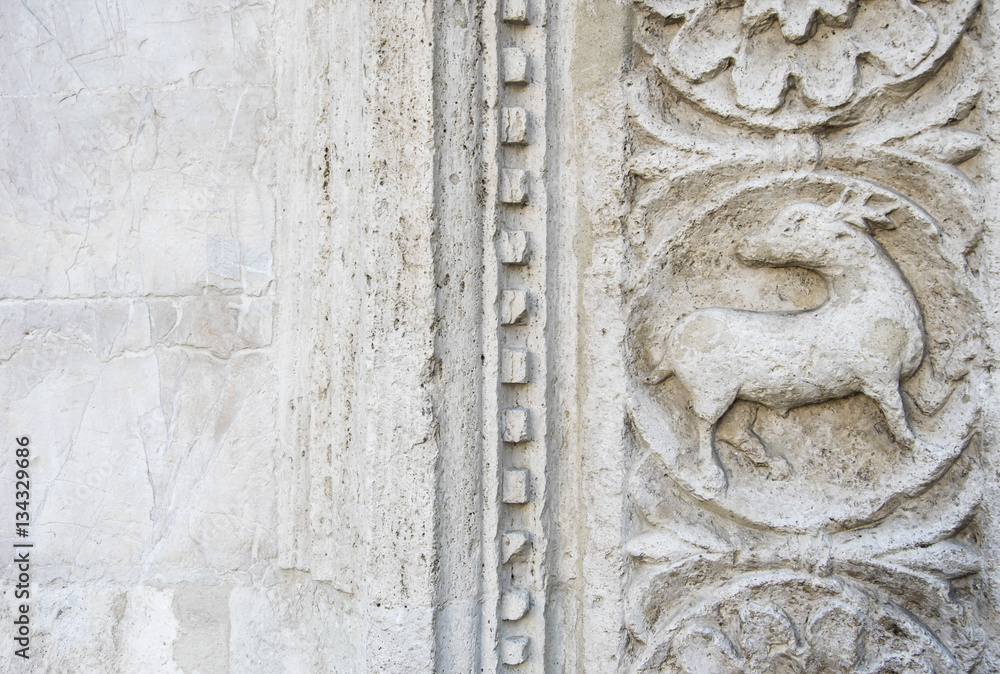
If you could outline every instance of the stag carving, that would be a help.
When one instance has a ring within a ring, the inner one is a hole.
[[[748,266],[801,267],[816,271],[827,283],[829,298],[819,306],[808,310],[759,312],[728,308],[709,308],[695,311],[682,318],[666,337],[662,355],[645,381],[654,385],[674,375],[689,393],[698,428],[698,470],[704,491],[716,494],[726,488],[726,476],[718,461],[715,446],[715,430],[720,419],[737,399],[759,403],[784,415],[792,408],[862,393],[877,402],[895,439],[911,450],[934,451],[910,429],[900,392],[900,380],[914,375],[923,358],[925,345],[922,311],[913,290],[894,261],[872,235],[873,228],[892,229],[891,206],[871,206],[847,193],[831,207],[805,201],[787,206],[770,223],[740,242],[735,256]]]

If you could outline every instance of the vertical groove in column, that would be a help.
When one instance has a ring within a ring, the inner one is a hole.
[[[483,384],[482,393],[482,573],[481,672],[497,672],[500,666],[499,642],[501,587],[500,541],[501,525],[500,518],[501,462],[500,419],[499,308],[500,291],[499,262],[494,250],[494,241],[498,238],[499,141],[498,125],[500,66],[498,59],[498,13],[497,0],[483,0],[480,39],[482,46],[482,150],[483,154],[482,181],[483,214],[482,229],[482,371]]]
[[[482,628],[483,558],[482,462],[483,458],[483,360],[482,287],[483,231],[469,223],[478,223],[483,213],[479,195],[482,178],[482,89],[478,86],[483,75],[479,33],[482,16],[480,2],[437,0],[434,5],[434,231],[432,238],[434,261],[436,331],[434,350],[433,397],[440,444],[440,457],[436,467],[435,534],[438,561],[435,594],[435,673],[462,674],[481,670],[480,632]]]

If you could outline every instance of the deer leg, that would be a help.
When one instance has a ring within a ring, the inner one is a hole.
[[[760,439],[752,429],[757,418],[758,408],[749,406],[745,406],[739,413],[733,412],[735,416],[735,433],[730,437],[724,437],[717,432],[716,437],[730,443],[741,451],[757,466],[769,466],[769,461],[765,447]]]
[[[896,440],[911,450],[916,446],[918,439],[909,426],[903,404],[897,380],[890,382],[879,382],[877,388],[873,387],[862,391],[873,399],[880,406],[889,428]]]
[[[769,478],[773,480],[787,480],[791,473],[791,467],[786,459],[780,456],[768,456],[767,448],[754,429],[759,407],[747,406],[739,414],[736,420],[736,433],[733,437],[722,438],[717,434],[717,439],[723,439],[733,445],[746,456],[755,466],[769,469]]]
[[[696,417],[699,437],[699,447],[697,464],[699,475],[699,485],[703,490],[707,498],[711,498],[721,493],[727,487],[727,479],[718,459],[715,447],[715,433],[717,422],[735,400],[736,392],[723,397],[705,400],[693,400],[693,405]]]
[[[699,447],[697,463],[697,485],[703,493],[704,497],[711,498],[721,493],[727,485],[727,480],[716,456],[714,441],[715,427],[716,423],[699,417],[697,421],[699,440]]]

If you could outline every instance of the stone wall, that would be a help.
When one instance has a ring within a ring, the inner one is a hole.
[[[782,3],[651,0],[486,0],[168,3],[27,1],[0,6],[0,233],[0,486],[4,671],[669,672],[999,672],[997,432],[1000,428],[994,385],[1000,245],[997,230],[997,9],[971,0]],[[27,614],[29,650],[14,640]]]

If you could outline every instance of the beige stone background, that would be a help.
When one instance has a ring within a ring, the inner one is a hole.
[[[362,326],[347,308],[361,287],[351,271],[319,272],[330,289],[313,287],[313,253],[332,263],[331,244],[316,240],[342,222],[356,230],[338,233],[350,258],[363,250],[352,238],[365,226],[351,209],[363,209],[359,157],[364,151],[362,63],[368,7],[358,3],[203,2],[11,2],[0,5],[0,180],[2,383],[3,462],[13,467],[13,437],[31,438],[32,646],[29,664],[14,658],[12,647],[0,649],[4,671],[362,671],[365,645],[353,614],[365,557],[357,552],[357,513],[344,514],[341,556],[313,577],[308,563],[291,559],[312,514],[330,535],[330,510],[308,508],[308,492],[293,507],[286,456],[315,451],[330,466],[330,450],[300,443],[293,391],[318,368],[295,340],[310,340],[313,298],[339,339]],[[363,463],[344,457],[348,486],[336,498],[357,509]],[[3,623],[9,624],[14,606],[10,560],[4,562]],[[324,142],[316,127],[339,115],[340,143]],[[3,471],[6,520],[12,522],[13,472]],[[351,348],[329,358],[361,361],[363,350]],[[428,28],[421,8],[400,7],[418,17],[415,33]],[[332,501],[332,477],[313,482]],[[430,139],[403,149],[427,156]],[[9,551],[14,532],[12,524],[0,532]],[[415,639],[426,660],[433,640]],[[374,148],[384,165],[394,159]],[[386,362],[368,355],[367,367]],[[381,555],[391,569],[404,567]]]
[[[496,374],[483,354],[496,346],[488,300],[497,269],[484,253],[484,210],[497,171],[495,144],[497,3],[468,0],[307,1],[8,0],[0,6],[0,562],[0,670],[43,672],[468,672],[496,666],[497,601],[506,578],[497,569],[496,471]],[[635,16],[629,3],[607,0],[551,1],[539,40],[546,57],[545,227],[552,233],[544,269],[528,272],[547,289],[551,387],[541,392],[548,416],[540,461],[548,481],[536,512],[548,536],[532,625],[534,654],[521,671],[616,671],[625,648],[623,593],[629,570],[622,543],[628,534],[626,309],[621,290],[630,280],[624,231],[632,185],[623,168],[632,149],[623,76],[630,63]],[[1000,243],[996,230],[998,82],[984,67],[984,92],[973,124],[990,139],[975,166],[988,213],[980,260],[987,304],[983,385],[986,497],[978,519],[985,571],[973,585],[986,634],[995,635],[998,535],[995,436],[1000,424],[993,386]],[[31,437],[32,660],[15,659],[13,643],[14,438]],[[996,11],[988,2],[973,27],[985,45],[995,45]],[[984,62],[1000,64],[995,48]]]
[[[478,657],[480,603],[476,496],[480,461],[464,440],[477,432],[477,350],[447,347],[478,321],[477,254],[436,265],[430,250],[481,248],[475,227],[435,236],[432,224],[475,216],[475,151],[448,151],[450,142],[474,149],[473,129],[477,7],[459,2],[183,2],[0,2],[0,335],[0,417],[4,507],[1,620],[10,626],[15,610],[13,555],[14,438],[31,440],[32,641],[28,663],[0,647],[3,671],[145,672],[469,670]],[[434,313],[469,302],[473,322],[441,327]],[[434,137],[444,114],[457,119],[447,140]],[[436,293],[434,278],[451,274],[459,282]],[[446,556],[437,554],[448,539],[459,541]],[[441,443],[460,448],[444,456]]]

